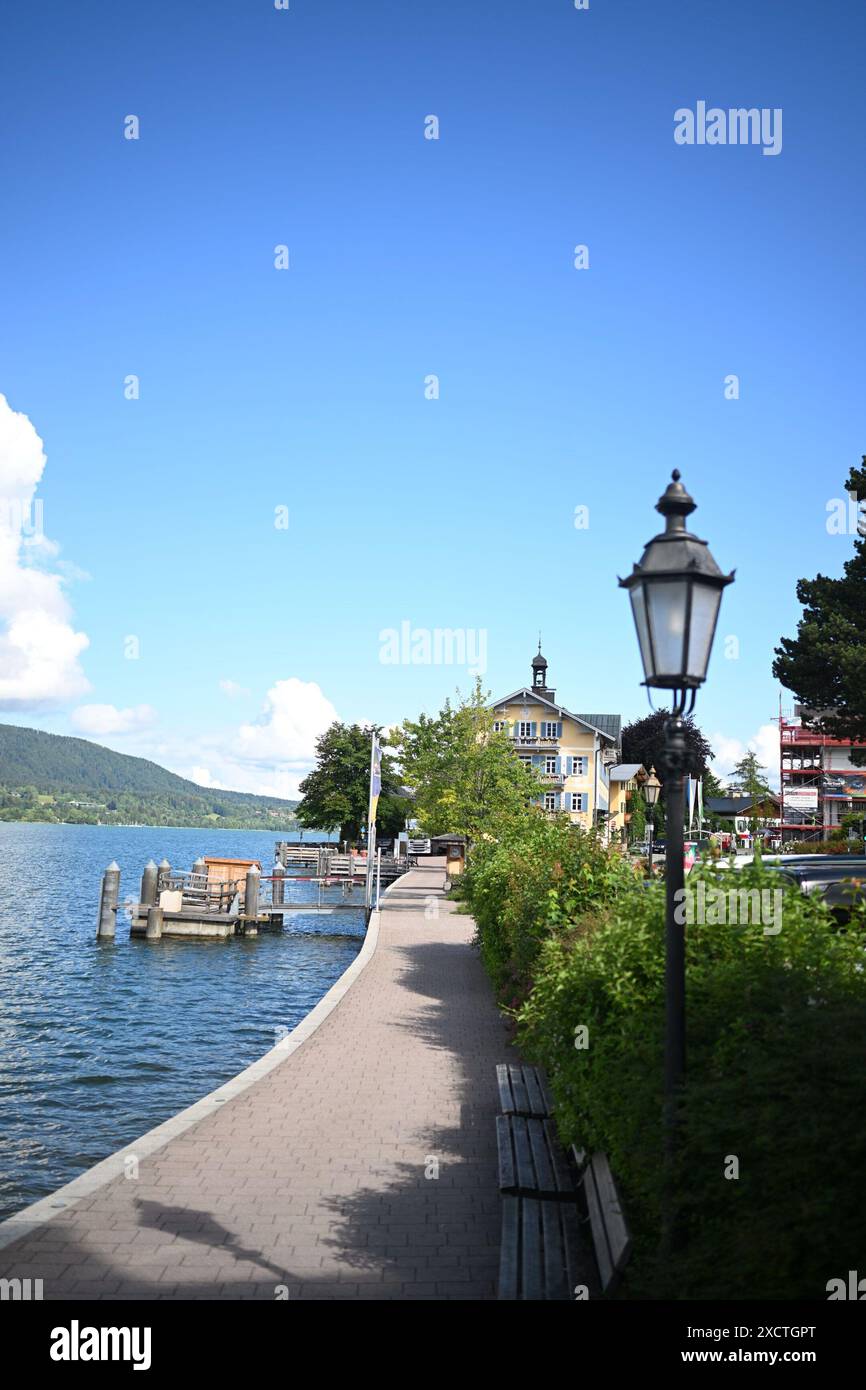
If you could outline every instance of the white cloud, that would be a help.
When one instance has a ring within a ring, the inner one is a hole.
[[[276,683],[268,692],[260,718],[253,723],[240,725],[235,753],[239,761],[271,766],[277,763],[292,763],[313,761],[316,738],[339,716],[316,682],[305,682],[293,677]]]
[[[251,694],[250,690],[231,679],[221,679],[219,682],[219,688],[230,698],[236,698],[242,696],[248,696]]]
[[[135,741],[135,753],[158,763],[206,788],[236,790],[289,799],[297,799],[299,783],[314,764],[316,738],[340,716],[317,684],[292,677],[275,683],[267,694],[259,720],[192,737],[154,737],[145,729]],[[127,742],[123,751],[134,751]]]
[[[78,707],[71,715],[71,724],[76,731],[90,737],[127,734],[144,729],[152,725],[157,720],[157,713],[154,708],[146,704],[120,709],[110,704],[89,704]]]
[[[78,661],[89,640],[85,634],[75,631],[71,623],[71,610],[63,590],[63,575],[38,568],[36,562],[49,563],[58,548],[42,532],[41,507],[34,497],[46,463],[42,442],[26,415],[13,411],[4,396],[0,394],[0,708],[21,709],[54,703],[80,696],[90,688]]]
[[[753,736],[745,743],[738,739],[719,733],[712,734],[708,740],[716,755],[711,769],[717,777],[723,781],[731,775],[735,766],[751,751],[755,752],[759,764],[768,770],[768,781],[772,787],[778,787],[780,779],[779,744],[779,730],[776,724],[768,723],[761,726]]]

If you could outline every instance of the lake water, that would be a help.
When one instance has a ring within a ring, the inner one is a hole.
[[[45,1195],[219,1085],[259,1057],[308,1013],[358,954],[364,938],[363,894],[355,889],[347,906],[340,888],[324,890],[325,900],[337,907],[333,915],[287,917],[284,932],[223,941],[131,940],[122,910],[114,944],[95,941],[101,873],[114,858],[122,869],[120,900],[136,898],[146,860],[167,858],[174,868],[189,869],[199,854],[258,859],[269,873],[276,839],[294,837],[263,832],[145,827],[103,827],[0,823],[0,1218]],[[286,901],[316,902],[317,887],[287,879]]]

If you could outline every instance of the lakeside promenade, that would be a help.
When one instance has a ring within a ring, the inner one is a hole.
[[[383,897],[375,947],[334,1009],[304,1041],[269,1070],[137,1161],[137,1176],[117,1175],[53,1215],[51,1197],[38,1205],[38,1225],[8,1244],[13,1224],[0,1225],[0,1278],[42,1279],[44,1299],[411,1299],[496,1298],[500,1221],[495,1124],[498,1105],[494,1063],[514,1059],[506,1044],[506,1030],[472,943],[473,923],[444,899],[444,860],[405,874]],[[133,1142],[119,1156],[137,1154]]]

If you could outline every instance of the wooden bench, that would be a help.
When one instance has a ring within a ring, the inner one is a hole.
[[[533,1067],[504,1064],[499,1064],[496,1068],[501,1110],[504,1115],[517,1115],[544,1118],[552,1116],[552,1104],[542,1071]]]
[[[496,1118],[500,1191],[510,1195],[523,1195],[539,1199],[575,1201],[576,1187],[574,1174],[559,1143],[552,1121],[517,1115],[501,1115]]]
[[[632,1242],[621,1203],[607,1157],[604,1153],[596,1152],[585,1166],[581,1185],[591,1232],[602,1294],[606,1294],[612,1291],[621,1278],[631,1252]]]
[[[503,1210],[499,1289],[499,1300],[572,1300],[576,1286],[584,1281],[580,1250],[581,1242],[577,1209],[573,1204],[506,1195],[503,1199]]]
[[[542,1075],[533,1068],[502,1065],[496,1067],[500,1098],[505,1113],[496,1118],[500,1185],[503,1203],[499,1295],[502,1300],[574,1299],[578,1287],[585,1286],[590,1294],[612,1292],[622,1275],[631,1252],[631,1238],[606,1154],[596,1152],[590,1156],[572,1145],[570,1163],[562,1148],[549,1115],[550,1103]],[[588,1224],[597,1268],[597,1279],[580,1229]]]

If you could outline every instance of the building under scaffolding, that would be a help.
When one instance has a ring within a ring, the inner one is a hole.
[[[832,737],[809,726],[803,706],[795,704],[793,717],[780,710],[781,826],[783,843],[828,839],[832,831],[849,815],[866,817],[866,766],[858,767],[852,761],[853,748],[866,749],[866,745]]]

